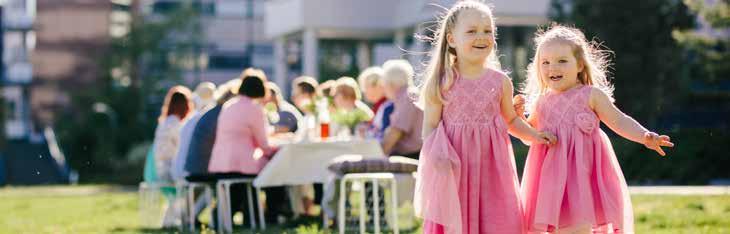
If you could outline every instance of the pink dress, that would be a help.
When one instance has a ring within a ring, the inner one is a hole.
[[[480,79],[470,80],[457,77],[454,83],[444,96],[448,103],[444,104],[441,125],[425,141],[421,156],[424,165],[419,165],[419,170],[426,169],[419,176],[421,188],[417,186],[418,199],[416,203],[417,211],[421,211],[424,219],[424,233],[453,233],[474,234],[495,233],[504,234],[524,232],[523,215],[519,194],[519,188],[512,148],[505,123],[501,115],[500,108],[503,81],[509,77],[490,68]],[[433,162],[437,162],[442,158],[452,159],[451,168],[438,170],[439,165],[429,166]],[[454,176],[455,186],[440,180]],[[457,210],[461,215],[443,215]],[[438,213],[428,207],[440,208]],[[461,225],[454,224],[454,219],[458,219]],[[428,186],[442,186],[440,191],[436,188]],[[450,186],[459,191],[450,191]],[[436,155],[430,152],[443,152]],[[437,183],[432,183],[426,179],[430,179]]]
[[[537,128],[555,133],[559,142],[550,148],[544,145],[532,145],[529,151],[522,183],[522,191],[528,229],[532,232],[552,232],[559,228],[589,226],[596,233],[633,233],[633,214],[626,183],[609,140],[605,134],[599,127],[599,119],[589,106],[588,102],[592,87],[582,85],[560,93],[548,93],[539,99],[535,111]]]

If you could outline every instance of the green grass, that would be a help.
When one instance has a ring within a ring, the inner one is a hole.
[[[102,187],[83,186],[75,190],[55,187],[7,188],[0,190],[0,211],[5,211],[0,214],[0,233],[108,233],[117,230],[133,229],[139,226],[137,211],[137,193],[110,191]]]
[[[635,217],[636,233],[654,233],[658,234],[671,233],[730,233],[730,200],[730,196],[653,196],[641,195],[643,196],[633,196],[632,201],[634,205]]]
[[[138,212],[138,197],[134,189],[105,186],[46,186],[42,187],[13,187],[0,189],[0,233],[176,233],[176,230],[166,230],[142,228]],[[730,195],[720,196],[707,196],[642,195],[633,197],[635,215],[636,233],[730,233],[730,205]],[[320,219],[306,219],[280,226],[271,227],[264,233],[324,233],[319,226]],[[240,232],[249,233],[241,228]]]

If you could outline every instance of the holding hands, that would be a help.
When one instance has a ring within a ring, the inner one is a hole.
[[[525,103],[526,101],[524,95],[518,94],[513,97],[513,105],[516,113],[520,118],[525,119],[526,119],[525,114]]]
[[[524,95],[518,94],[513,97],[512,102],[513,100],[513,105],[515,112],[521,119],[526,120],[525,113],[525,106],[526,100]],[[538,133],[538,134],[536,139],[533,139],[533,142],[541,144],[545,144],[551,146],[557,143],[557,139],[556,135],[550,132],[546,131],[542,131]]]
[[[538,133],[539,139],[535,142],[538,142],[542,144],[546,144],[550,146],[555,145],[557,142],[557,137],[552,133],[548,131],[542,131]]]

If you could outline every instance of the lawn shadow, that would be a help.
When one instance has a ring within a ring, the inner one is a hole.
[[[174,228],[131,228],[121,227],[117,227],[110,230],[110,233],[115,233],[119,234],[126,233],[133,233],[154,234],[159,234],[180,233],[184,233],[179,230],[180,229]]]

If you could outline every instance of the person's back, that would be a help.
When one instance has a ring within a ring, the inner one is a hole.
[[[153,144],[154,148],[155,163],[159,181],[170,183],[173,181],[171,173],[172,169],[172,161],[177,153],[179,140],[179,133],[181,125],[180,119],[176,115],[171,115],[158,125],[155,131],[155,135]]]
[[[407,88],[403,87],[393,100],[392,113],[389,117],[389,129],[396,129],[401,132],[401,136],[391,150],[391,155],[400,155],[415,159],[418,159],[423,142],[421,137],[423,120],[423,113],[411,100],[408,94]]]
[[[264,157],[259,158],[255,157],[256,149],[261,148],[266,152],[268,149],[268,144],[265,133],[265,118],[263,113],[263,109],[250,98],[239,94],[239,96],[230,100],[224,104],[218,119],[218,127],[216,131],[216,137],[208,169],[209,172],[223,173],[226,172],[235,172],[245,174],[256,174],[261,170],[268,160]]]
[[[384,135],[385,131],[390,125],[390,121],[391,115],[394,111],[394,103],[388,100],[382,104],[378,109],[373,119],[373,126],[375,133],[375,137],[381,141]]]
[[[208,174],[208,166],[211,154],[216,137],[216,133],[219,114],[222,108],[222,104],[217,106],[209,110],[202,115],[198,121],[193,132],[190,143],[187,157],[184,169],[192,175],[199,174]]]
[[[179,135],[179,142],[177,154],[173,160],[173,167],[171,173],[174,180],[181,180],[185,178],[189,173],[184,167],[188,154],[189,150],[189,146],[192,139],[192,134],[198,121],[203,113],[196,111],[193,115],[187,119],[180,129]]]

